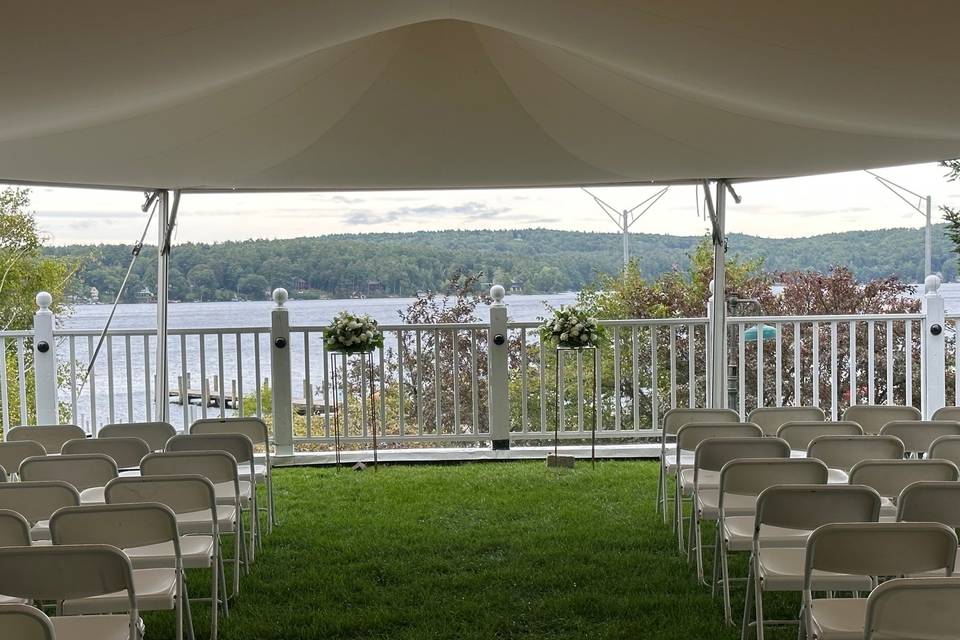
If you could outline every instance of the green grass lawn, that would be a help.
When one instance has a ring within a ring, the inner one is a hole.
[[[277,470],[275,484],[280,525],[268,538],[220,630],[223,640],[318,638],[552,638],[641,638],[703,640],[739,638],[739,629],[723,626],[721,602],[697,584],[689,566],[677,553],[671,532],[654,513],[657,467],[655,462],[599,462],[594,470],[582,462],[573,471],[546,470],[542,462],[453,465],[449,466],[383,467],[377,472],[306,468]],[[173,639],[172,614],[145,614],[148,640]],[[208,637],[207,605],[193,604],[198,639]],[[768,617],[796,616],[792,600],[768,603]],[[206,595],[209,581],[200,573],[190,578],[192,596]],[[742,613],[742,585],[738,585],[734,603],[735,618]],[[796,638],[796,628],[768,634],[770,638]],[[733,563],[735,575],[745,575],[745,561]]]

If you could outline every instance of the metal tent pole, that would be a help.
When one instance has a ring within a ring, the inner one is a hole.
[[[168,287],[169,265],[169,249],[166,245],[170,223],[170,204],[169,191],[161,190],[159,197],[158,222],[157,306],[156,372],[155,387],[155,420],[169,422],[168,354],[167,347],[168,323]]]
[[[716,203],[714,207],[710,197],[709,183],[705,181],[704,187],[713,229],[712,236],[714,255],[713,295],[710,300],[709,340],[710,344],[710,385],[708,406],[715,408],[726,407],[726,339],[725,258],[726,245],[725,232],[726,184],[720,179],[716,184]]]
[[[924,277],[932,274],[932,199],[929,195],[925,197],[926,203],[925,247],[925,266]]]

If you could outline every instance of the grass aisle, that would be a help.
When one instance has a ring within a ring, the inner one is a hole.
[[[677,553],[669,530],[654,513],[657,464],[650,462],[600,462],[594,470],[581,462],[574,471],[547,471],[541,462],[447,466],[383,467],[376,473],[326,469],[286,469],[275,473],[280,526],[267,539],[250,576],[243,578],[241,593],[221,627],[222,640],[345,638],[421,639],[426,638],[641,638],[703,640],[739,638],[739,631],[722,625],[722,606],[696,583],[685,561]],[[149,639],[174,638],[169,615],[145,615]],[[207,637],[207,606],[196,604],[197,637]],[[201,575],[190,581],[192,595],[205,595],[207,584]],[[736,597],[734,607],[739,620],[742,598]],[[795,629],[770,637],[795,637]],[[745,564],[738,561],[735,572],[741,576]]]

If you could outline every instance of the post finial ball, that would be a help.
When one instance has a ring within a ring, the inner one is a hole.
[[[281,307],[285,304],[289,297],[288,291],[284,287],[274,289],[272,293],[272,297],[278,307]]]
[[[937,293],[941,285],[941,280],[939,276],[935,274],[932,274],[925,277],[925,293]]]
[[[50,308],[53,299],[51,294],[44,291],[42,291],[37,294],[35,299],[36,303],[41,310],[47,310]]]
[[[502,285],[496,284],[491,287],[490,291],[490,295],[493,300],[495,304],[501,304],[505,295],[505,290]]]

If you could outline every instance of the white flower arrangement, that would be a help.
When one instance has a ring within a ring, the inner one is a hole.
[[[598,345],[604,334],[603,328],[599,324],[596,318],[590,316],[587,310],[579,306],[562,306],[555,310],[552,317],[545,320],[540,327],[541,340],[551,340],[558,346],[564,348],[592,348]]]
[[[344,311],[337,315],[323,333],[325,347],[328,351],[352,353],[366,353],[384,345],[383,336],[376,321],[368,315],[357,316]]]

